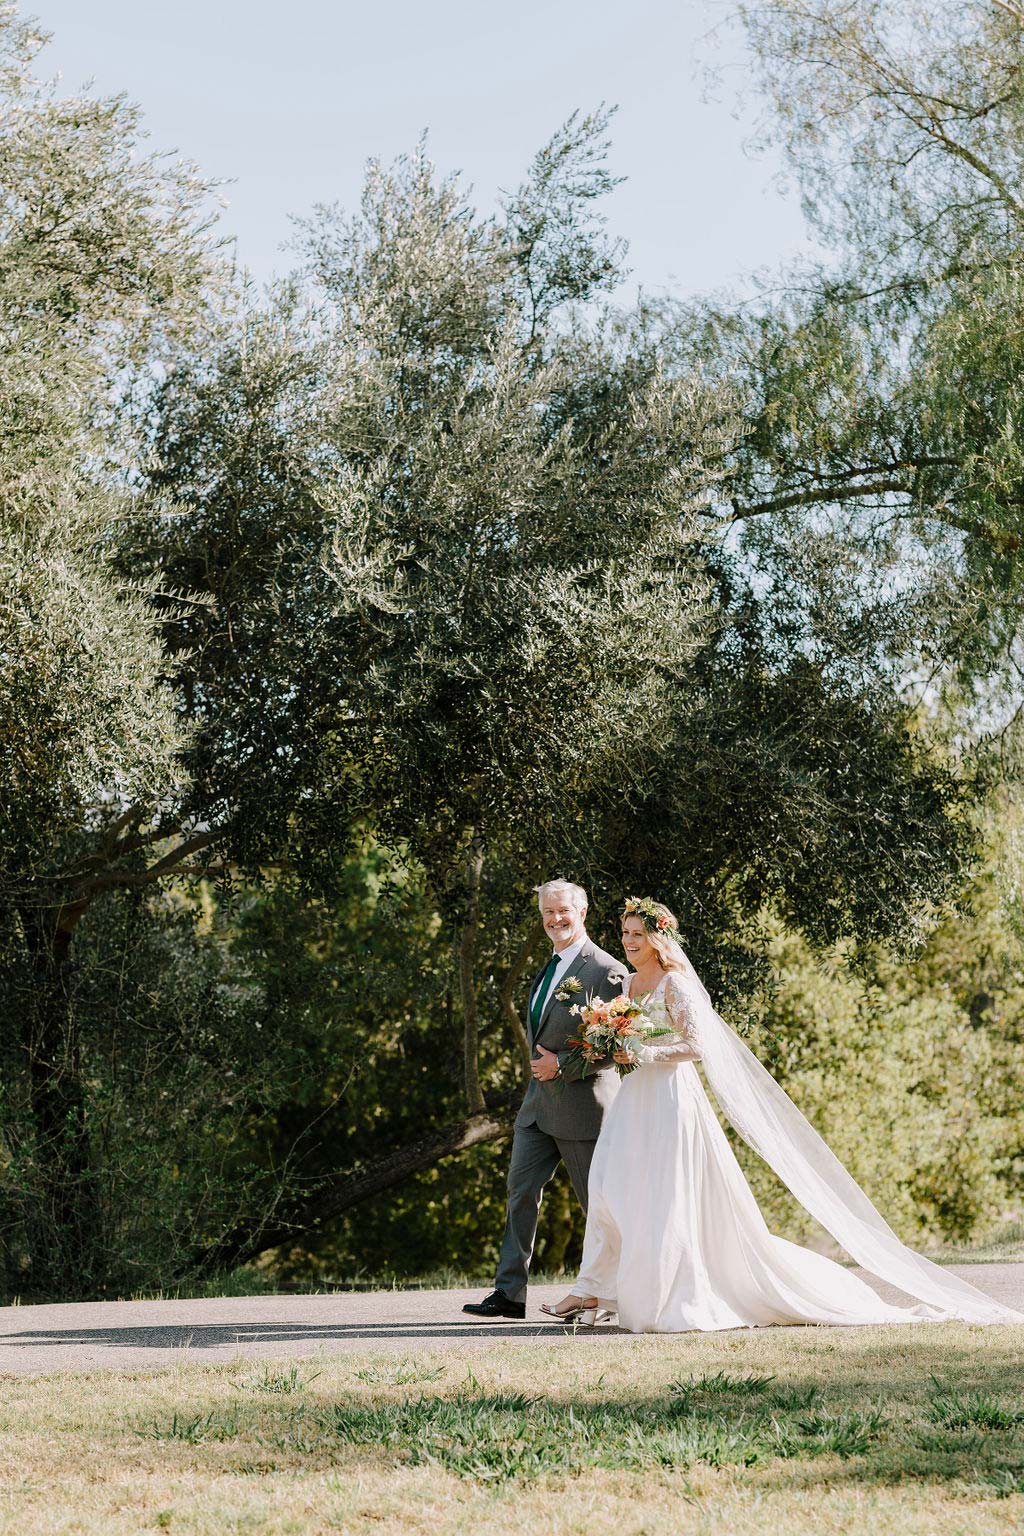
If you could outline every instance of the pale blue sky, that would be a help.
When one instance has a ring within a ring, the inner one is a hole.
[[[705,37],[722,10],[708,0],[520,0],[514,7],[477,0],[435,0],[433,7],[406,0],[276,0],[175,0],[39,0],[21,7],[55,35],[39,64],[45,74],[60,72],[68,92],[92,79],[100,93],[123,91],[142,105],[154,148],[177,148],[213,176],[231,178],[223,228],[237,239],[238,258],[261,281],[288,269],[289,214],[306,214],[316,201],[356,203],[367,158],[389,159],[413,146],[424,128],[438,168],[464,172],[482,208],[490,209],[500,189],[515,187],[531,155],[573,109],[618,102],[611,169],[628,178],[607,203],[611,230],[629,239],[632,279],[620,296],[628,300],[637,285],[687,294],[726,285],[744,288],[753,267],[772,267],[809,249],[797,198],[774,185],[777,162],[744,152],[752,115],[735,117],[737,93],[751,84],[740,36],[727,30],[718,45]],[[718,63],[726,74],[715,101],[703,100],[702,66]]]

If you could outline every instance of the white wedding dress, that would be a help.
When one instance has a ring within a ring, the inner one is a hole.
[[[686,971],[669,971],[644,1004],[654,1023],[672,1030],[672,1039],[641,1047],[641,1065],[627,1076],[605,1117],[590,1171],[588,1212],[581,1271],[572,1291],[618,1313],[620,1325],[631,1332],[675,1332],[786,1324],[854,1325],[963,1318],[975,1322],[1022,1322],[1024,1317],[903,1246],[783,1091],[717,1014],[682,950]],[[884,1302],[860,1277],[832,1260],[771,1234],[702,1085],[695,1061],[702,1058],[714,1091],[731,1123],[767,1159],[798,1197],[864,1265],[926,1304],[902,1307]]]

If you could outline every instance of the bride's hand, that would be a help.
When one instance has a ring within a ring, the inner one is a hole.
[[[613,1055],[613,1059],[617,1064],[628,1065],[634,1060],[632,1054],[625,1048],[618,1048]]]

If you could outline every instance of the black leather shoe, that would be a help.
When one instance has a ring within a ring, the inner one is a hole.
[[[491,1319],[501,1317],[520,1320],[525,1319],[526,1311],[525,1303],[512,1301],[496,1289],[480,1303],[465,1304],[462,1310],[469,1315],[484,1319]]]

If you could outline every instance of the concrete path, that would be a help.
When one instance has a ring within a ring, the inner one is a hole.
[[[505,1341],[528,1341],[542,1345],[564,1337],[562,1327],[540,1322],[538,1306],[564,1295],[564,1287],[536,1287],[531,1290],[527,1322],[475,1323],[460,1312],[464,1301],[481,1299],[483,1291],[399,1291],[167,1301],[106,1302],[0,1308],[0,1373],[83,1371],[99,1368],[135,1369],[252,1359],[301,1358],[322,1354],[387,1352],[406,1357],[425,1350],[470,1350]],[[998,1300],[1024,1311],[1024,1263],[995,1263],[950,1267]],[[579,1331],[579,1338],[631,1338],[613,1325]],[[877,1284],[880,1293],[895,1300],[899,1293]]]

